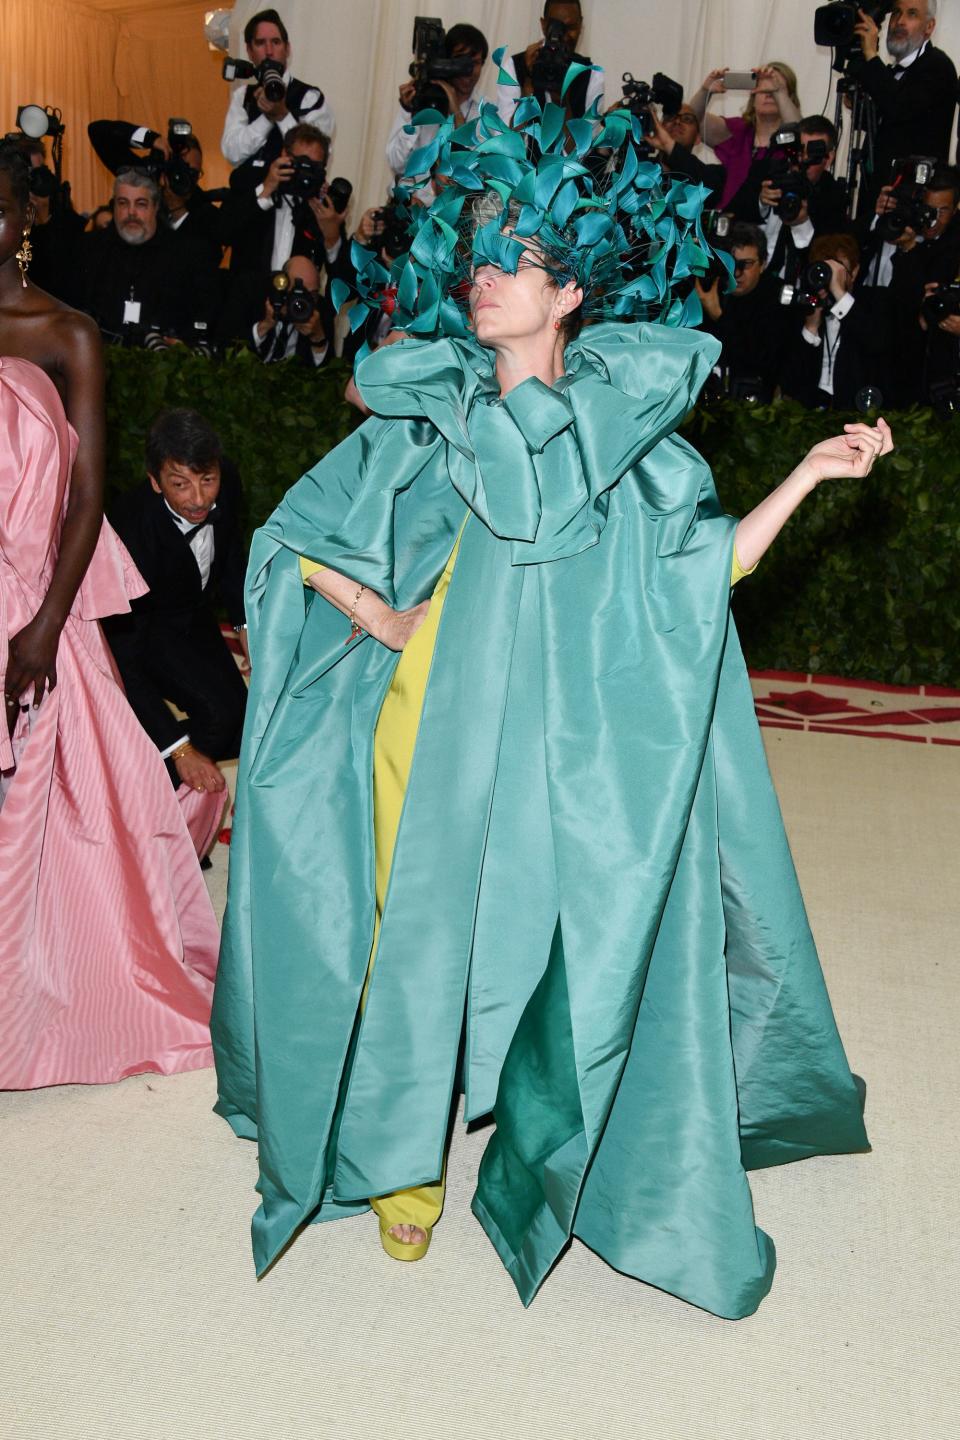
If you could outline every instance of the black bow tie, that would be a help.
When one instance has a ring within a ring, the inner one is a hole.
[[[898,62],[892,66],[892,73],[895,79],[905,72],[906,67]]]
[[[197,533],[206,527],[215,524],[217,517],[212,510],[208,515],[205,520],[187,530],[181,530],[181,533],[188,543]]]

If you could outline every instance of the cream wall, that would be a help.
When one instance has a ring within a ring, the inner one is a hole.
[[[66,163],[79,207],[87,209],[107,196],[111,179],[93,156],[84,133],[93,118],[121,118],[161,127],[172,113],[190,118],[205,147],[205,184],[223,184],[229,170],[218,151],[228,89],[219,77],[220,57],[209,51],[202,29],[205,4],[194,0],[0,0],[0,128],[12,128],[18,102],[59,104],[67,121]],[[519,49],[537,35],[540,0],[349,0],[277,0],[293,40],[295,73],[324,87],[339,118],[333,169],[355,182],[358,206],[381,202],[389,180],[382,150],[396,109],[396,91],[408,64],[414,16],[422,11],[440,16],[448,25],[462,19],[479,25],[492,45]],[[660,69],[693,89],[713,64],[747,69],[766,59],[786,59],[797,69],[803,110],[831,113],[829,55],[812,45],[812,0],[591,0],[586,0],[583,46],[607,69],[608,98],[615,98],[625,68],[646,79]],[[960,61],[960,0],[941,0],[936,42]],[[233,24],[236,45],[245,19],[262,6],[262,0],[236,0]],[[496,75],[490,62],[484,76],[485,91],[492,97]]]
[[[514,52],[536,38],[542,5],[536,0],[358,0],[282,0],[279,6],[294,44],[294,71],[302,78],[318,84],[327,92],[338,118],[334,169],[354,181],[361,206],[379,202],[390,179],[382,152],[396,106],[396,92],[408,62],[415,14],[438,15],[448,25],[460,20],[479,25],[493,48],[505,43]],[[618,96],[624,69],[648,80],[657,69],[682,82],[689,94],[713,65],[745,70],[771,58],[787,60],[797,71],[803,110],[834,115],[829,53],[812,45],[814,0],[617,0],[584,0],[585,26],[581,47],[606,68],[608,101]],[[960,0],[941,0],[936,40],[960,65]],[[263,7],[259,0],[236,0],[233,32],[239,36],[245,18]],[[484,90],[493,97],[496,71],[490,62],[484,74]],[[732,96],[725,101],[733,112],[744,102]]]

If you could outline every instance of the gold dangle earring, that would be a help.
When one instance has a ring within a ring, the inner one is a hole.
[[[21,248],[15,256],[19,269],[23,288],[27,288],[27,272],[33,257],[30,239],[30,231],[28,227],[23,231]]]

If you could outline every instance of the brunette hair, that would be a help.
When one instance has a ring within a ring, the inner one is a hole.
[[[258,27],[262,23],[271,23],[279,30],[283,43],[288,45],[289,37],[286,28],[277,11],[273,7],[258,12],[249,19],[244,27],[243,36],[246,45],[251,45]]]
[[[31,167],[21,144],[17,141],[1,140],[0,145],[0,171],[8,174],[15,200],[25,210],[30,204],[29,180]]]

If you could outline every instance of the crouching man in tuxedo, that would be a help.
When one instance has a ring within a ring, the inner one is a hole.
[[[133,602],[131,614],[111,617],[103,624],[132,708],[168,764],[174,784],[220,799],[212,823],[210,807],[197,832],[187,817],[200,854],[199,832],[218,825],[227,786],[217,762],[238,756],[246,702],[246,686],[221,633],[213,604],[220,599],[246,650],[243,601],[246,555],[240,520],[241,488],[236,468],[224,457],[216,432],[199,414],[187,408],[162,412],[151,426],[146,443],[146,480],[111,509],[110,518],[150,589],[148,594]],[[166,701],[186,712],[186,720],[177,720]]]

